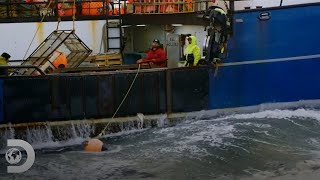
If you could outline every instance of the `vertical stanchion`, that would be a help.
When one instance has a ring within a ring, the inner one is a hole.
[[[7,18],[11,17],[10,16],[10,13],[11,5],[9,0],[7,0],[6,3],[6,10]]]

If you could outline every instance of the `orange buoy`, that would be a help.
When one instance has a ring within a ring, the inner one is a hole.
[[[127,14],[127,10],[124,8],[123,4],[116,4],[118,5],[114,5],[113,13],[114,15]]]
[[[159,10],[160,13],[165,13],[165,11],[168,5],[160,5]],[[168,0],[162,0],[160,1],[164,4],[167,4]]]
[[[179,12],[179,6],[176,4],[174,3],[178,1],[176,0],[170,0],[167,2],[169,2],[167,7],[166,8],[165,12],[168,13],[175,13]]]
[[[106,14],[106,10],[104,10],[104,7],[103,2],[83,2],[81,3],[82,9],[82,15],[88,15],[95,16],[102,15]]]
[[[146,5],[145,8],[144,12],[147,13],[157,12],[156,11],[156,6],[154,5]],[[144,2],[152,4],[151,0],[147,0]]]
[[[189,12],[193,11],[193,4],[192,0],[184,0],[185,4],[184,12],[185,11]]]
[[[57,68],[66,68],[68,64],[67,59],[64,53],[60,52],[59,52],[60,54],[53,62],[54,67]]]
[[[84,144],[84,150],[88,152],[101,152],[103,148],[103,142],[98,139],[91,139],[87,141]]]
[[[62,3],[58,3],[57,5],[58,13],[59,16],[73,16],[73,13],[76,13],[76,8],[73,4],[72,6],[69,4]]]
[[[135,11],[135,13],[143,13],[143,6],[139,5],[140,6],[135,5],[135,9],[134,7]],[[134,0],[135,3],[144,3],[145,0]]]

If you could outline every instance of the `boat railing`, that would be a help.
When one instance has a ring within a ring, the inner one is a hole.
[[[38,66],[32,65],[13,65],[9,66],[0,66],[0,69],[4,69],[8,70],[12,69],[10,70],[26,69],[34,69],[40,73],[42,75],[46,75],[46,73],[41,70]],[[13,73],[17,73],[13,71],[12,73],[15,74]]]
[[[205,11],[211,1],[207,0],[132,0],[120,0],[116,1],[106,0],[76,0],[75,2],[72,0],[55,0],[50,2],[47,0],[42,1],[36,0],[0,0],[0,19],[25,18],[35,17],[42,18],[43,16],[56,18],[61,17],[71,17],[75,14],[76,18],[80,17],[88,17],[115,16],[129,14],[164,14],[187,13]]]
[[[133,3],[133,6],[134,14],[165,14],[186,13],[190,13],[204,11],[208,8],[209,1],[203,0],[194,1],[190,0],[135,0],[137,1]]]

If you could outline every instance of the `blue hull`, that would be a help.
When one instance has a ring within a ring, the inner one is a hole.
[[[320,66],[320,37],[319,33],[320,25],[320,4],[315,4],[312,6],[307,6],[286,8],[255,11],[244,11],[235,14],[234,36],[229,42],[229,53],[228,58],[223,62],[230,63],[234,66],[219,67],[215,77],[214,72],[210,72],[209,109],[215,109],[230,108],[257,105],[263,103],[290,102],[304,100],[320,99],[320,72],[318,69]],[[269,12],[271,15],[269,20],[261,21],[257,18],[263,12]],[[243,64],[234,64],[234,62],[242,62]]]
[[[283,8],[271,10],[247,11],[240,12],[235,14],[234,34],[230,42],[228,51],[229,55],[225,62],[235,62],[253,60],[270,59],[320,54],[320,48],[319,44],[320,38],[319,34],[320,24],[320,3],[308,6],[300,6],[289,8]],[[265,21],[260,21],[258,18],[260,13],[270,12],[270,19]],[[244,22],[236,22],[241,20]]]

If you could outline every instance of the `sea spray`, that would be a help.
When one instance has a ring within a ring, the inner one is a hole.
[[[164,114],[160,116],[157,120],[157,126],[160,127],[164,127],[167,123],[167,114]]]

